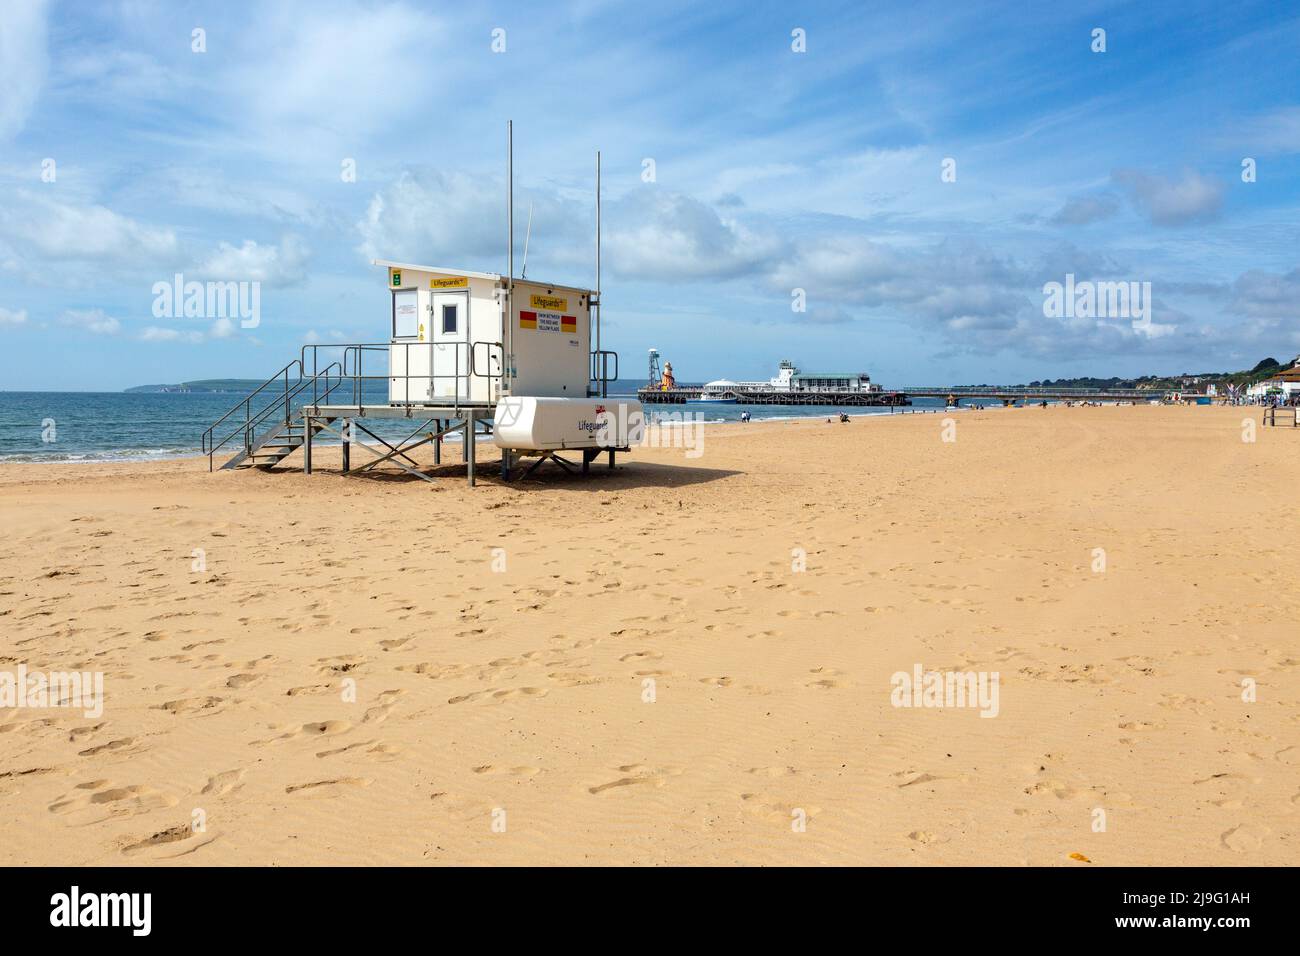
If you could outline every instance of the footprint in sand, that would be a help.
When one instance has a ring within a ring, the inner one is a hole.
[[[421,662],[416,664],[400,665],[396,669],[400,671],[415,673],[435,679],[439,679],[460,674],[467,670],[466,665],[454,664],[439,664],[431,662]]]
[[[900,789],[916,786],[922,786],[949,781],[955,781],[961,783],[969,782],[969,776],[965,774],[946,775],[942,774],[932,774],[928,772],[909,771],[896,772],[891,775],[896,778],[907,777],[907,779],[895,785]]]
[[[1163,694],[1161,700],[1157,701],[1158,706],[1177,710],[1186,708],[1191,709],[1195,712],[1198,707],[1208,704],[1206,700],[1179,694]]]
[[[473,773],[481,775],[508,775],[522,777],[532,777],[540,772],[540,768],[528,765],[509,767],[498,767],[491,765],[480,765],[472,768]]]
[[[131,737],[125,737],[80,751],[78,755],[84,757],[93,756],[104,752],[123,751],[133,753],[138,752],[141,748],[132,746],[136,740]]]
[[[546,688],[534,687],[524,687],[520,688],[490,689],[457,696],[448,699],[448,704],[454,704],[473,701],[490,696],[494,701],[503,702],[520,696],[533,697],[545,697],[548,692]]]
[[[802,811],[807,819],[812,819],[822,811],[819,807],[785,800],[766,793],[741,793],[740,798],[745,812],[767,822],[788,824],[796,818],[796,811]]]
[[[278,736],[249,742],[254,746],[262,746],[282,741],[292,740],[304,736],[332,736],[344,733],[351,729],[353,725],[348,721],[335,719],[303,724]],[[271,729],[277,729],[274,724]]]
[[[639,663],[652,660],[658,660],[663,658],[662,653],[654,650],[647,650],[628,653],[620,657],[619,661],[623,663],[635,662]]]
[[[1061,800],[1066,800],[1081,796],[1088,796],[1094,793],[1090,790],[1077,788],[1067,783],[1057,779],[1047,779],[1025,788],[1023,792],[1031,796],[1051,795]]]
[[[669,778],[681,775],[684,769],[676,766],[653,768],[638,763],[617,767],[618,772],[625,775],[612,781],[587,787],[588,793],[596,795],[610,791],[631,787],[646,786],[657,789],[663,787]]]
[[[1221,843],[1227,849],[1240,853],[1251,853],[1260,850],[1271,833],[1270,828],[1260,825],[1252,825],[1248,824],[1234,827],[1221,835]]]
[[[557,671],[548,673],[548,677],[564,687],[574,687],[591,685],[600,683],[606,679],[581,671]]]
[[[202,795],[222,796],[238,788],[245,773],[244,769],[234,769],[213,775],[201,791]]]
[[[156,705],[151,709],[159,709],[175,714],[190,714],[200,712],[213,712],[224,702],[224,698],[213,696],[179,699],[166,702],[160,705]]]
[[[318,665],[317,672],[324,675],[335,674],[346,674],[369,662],[368,658],[358,655],[340,655],[318,659]]]
[[[303,724],[299,730],[285,736],[297,736],[301,734],[320,736],[326,736],[340,734],[349,730],[353,726],[349,721],[333,719],[317,722]]]
[[[200,647],[225,644],[227,639],[212,639],[214,640],[201,641],[183,645],[181,649],[187,652],[192,651]]]
[[[400,689],[382,691],[378,696],[377,703],[366,711],[361,723],[378,723],[384,721],[388,716],[396,702],[406,691]]]
[[[464,702],[471,702],[487,695],[491,691],[479,691],[466,694],[454,696],[448,699],[448,704],[456,704]]]
[[[624,637],[628,638],[641,637],[648,637],[652,633],[649,629],[640,627],[630,627],[609,632],[611,637]]]
[[[197,835],[189,825],[179,825],[168,829],[157,832],[148,837],[128,844],[121,849],[122,855],[131,856],[144,854],[151,859],[172,859],[188,855],[213,842],[217,835],[211,831]]]
[[[748,769],[746,773],[774,778],[780,777],[797,775],[798,771],[795,768],[787,766],[769,766],[765,767],[756,767]]]
[[[546,696],[548,692],[547,688],[535,687],[523,687],[521,688],[504,689],[491,692],[494,699],[500,701],[509,700],[519,696],[523,696],[537,698]]]
[[[478,819],[486,820],[490,819],[494,806],[486,801],[446,791],[435,791],[430,797],[432,804],[437,810],[458,821],[466,822]]]
[[[177,798],[148,785],[115,786],[112,781],[104,779],[79,784],[76,789],[83,792],[70,794],[51,803],[48,808],[51,813],[79,818],[88,816],[103,819],[113,816],[134,814],[175,806],[178,802]],[[98,822],[93,819],[82,822]]]
[[[1118,725],[1119,729],[1144,732],[1144,731],[1163,730],[1166,726],[1161,723],[1151,722],[1138,720],[1134,721],[1123,722]]]
[[[316,797],[330,798],[339,796],[351,790],[367,787],[373,782],[371,778],[357,777],[343,777],[286,786],[285,794],[300,794]]]
[[[70,743],[78,743],[85,737],[90,736],[97,732],[107,725],[104,721],[100,723],[92,726],[74,728],[69,734],[68,739]],[[0,731],[4,728],[0,726]]]
[[[814,675],[812,679],[804,685],[811,688],[832,689],[843,686],[843,681],[837,679],[844,673],[834,668],[822,667],[810,669],[809,673]]]

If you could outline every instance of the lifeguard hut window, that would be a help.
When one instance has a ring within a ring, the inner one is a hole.
[[[418,334],[418,307],[417,302],[418,296],[416,290],[401,290],[393,292],[393,338],[416,338]]]
[[[442,332],[445,334],[449,333],[454,334],[457,330],[457,305],[453,304],[444,304],[442,308]]]

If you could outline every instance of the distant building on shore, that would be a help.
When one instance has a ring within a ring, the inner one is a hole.
[[[1247,397],[1254,400],[1263,400],[1272,395],[1285,402],[1290,402],[1300,397],[1300,364],[1294,364],[1289,368],[1278,372],[1266,380],[1254,384],[1248,387],[1246,391]]]

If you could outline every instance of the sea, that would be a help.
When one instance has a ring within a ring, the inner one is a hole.
[[[244,418],[241,393],[41,392],[0,392],[0,462],[60,462],[133,461],[196,456],[202,454],[201,435],[232,408],[239,409],[215,435],[220,441]],[[645,406],[650,420],[679,421],[683,414],[707,423],[735,422],[748,410],[752,421],[836,417],[843,411],[852,417],[933,412],[944,408],[940,399],[916,399],[910,408],[706,404]],[[367,426],[388,440],[404,438],[420,421],[374,419]],[[608,398],[634,397],[642,382],[623,382],[610,384]],[[362,396],[367,403],[387,404],[383,390]],[[226,457],[235,453],[242,442],[234,440]],[[255,415],[262,407],[254,401],[250,413]]]

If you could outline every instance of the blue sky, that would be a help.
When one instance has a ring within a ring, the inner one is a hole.
[[[0,22],[0,389],[117,389],[143,383],[272,374],[307,341],[383,341],[388,291],[371,257],[504,272],[504,123],[515,120],[517,259],[531,202],[530,276],[581,286],[594,281],[593,152],[604,151],[604,343],[620,352],[625,375],[641,374],[648,347],[659,347],[684,380],[767,377],[785,356],[807,369],[865,370],[887,385],[1233,369],[1300,353],[1300,10],[1277,3],[1032,3],[661,4],[586,2],[543,4],[41,2],[6,0]],[[260,282],[261,325],[154,316],[154,282],[186,279]],[[1077,280],[1151,282],[1154,324],[1044,316],[1043,283]],[[792,290],[805,290],[807,311],[792,312]],[[1106,52],[1092,52],[1094,28],[1105,29]],[[1242,182],[1245,157],[1256,161],[1256,182]],[[955,160],[956,181],[941,181],[944,160]],[[805,31],[806,52],[794,52],[793,30]],[[195,28],[204,30],[205,52],[193,51]],[[355,182],[343,180],[344,161],[355,160]]]

